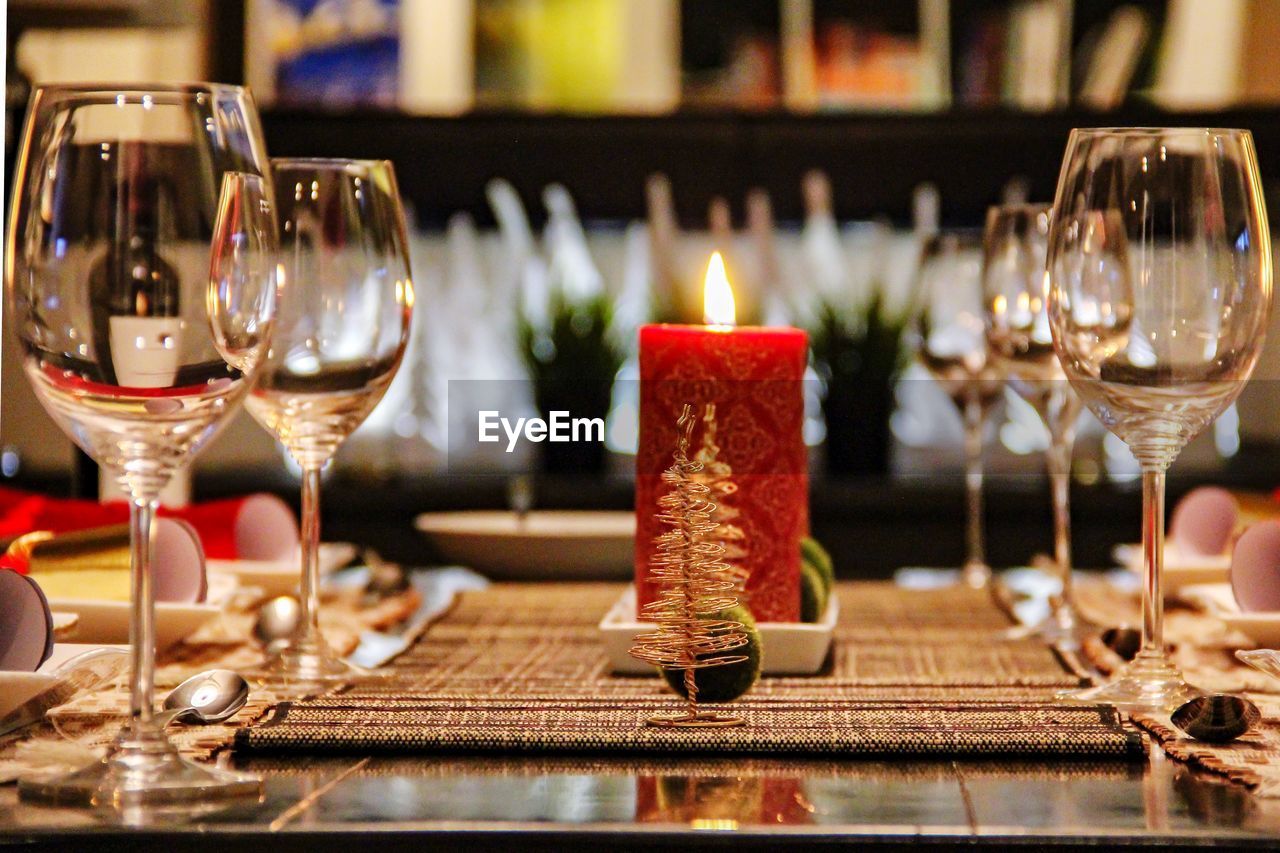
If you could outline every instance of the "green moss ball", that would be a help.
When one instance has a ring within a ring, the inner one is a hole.
[[[829,591],[817,568],[807,562],[802,564],[800,579],[801,602],[800,613],[800,622],[814,623],[819,621],[825,612],[829,597]]]
[[[810,537],[806,537],[801,540],[800,546],[802,562],[811,566],[817,571],[823,582],[824,586],[829,594],[835,583],[834,565],[830,555],[818,541]]]
[[[747,692],[759,678],[761,667],[761,638],[754,619],[748,610],[741,604],[717,613],[716,618],[740,622],[747,636],[748,642],[746,646],[735,649],[728,654],[746,654],[747,660],[736,663],[695,670],[695,682],[698,688],[698,703],[725,703],[733,701]],[[682,697],[687,698],[684,683],[684,670],[662,669],[663,676],[674,691]]]

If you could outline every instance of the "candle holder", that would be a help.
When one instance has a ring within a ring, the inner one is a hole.
[[[643,617],[659,626],[657,630],[637,636],[629,654],[638,660],[670,670],[682,670],[687,706],[683,714],[649,716],[645,722],[649,726],[672,728],[714,728],[746,725],[742,718],[701,710],[698,705],[698,687],[695,677],[697,670],[746,662],[749,656],[735,652],[749,643],[742,622],[720,618],[718,614],[737,605],[734,580],[722,558],[724,547],[713,538],[718,525],[713,517],[717,506],[710,498],[712,488],[696,479],[705,463],[688,458],[695,419],[693,405],[685,403],[677,423],[677,441],[673,464],[662,473],[662,480],[670,490],[659,499],[658,521],[669,528],[654,538],[657,552],[649,563],[649,578],[659,590],[656,599],[642,608]]]

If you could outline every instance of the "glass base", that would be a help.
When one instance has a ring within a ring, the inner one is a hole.
[[[985,562],[977,561],[968,561],[961,567],[961,580],[964,585],[974,589],[984,589],[990,584],[992,577],[992,569]]]
[[[1062,605],[1037,623],[1017,626],[1010,629],[1004,633],[1003,639],[1010,640],[1037,639],[1064,651],[1077,651],[1081,649],[1085,639],[1097,633],[1097,627],[1089,623],[1072,608],[1066,605]]]
[[[234,797],[262,796],[262,781],[257,777],[200,765],[183,758],[160,730],[136,723],[126,726],[105,756],[99,761],[67,774],[50,778],[24,778],[19,780],[19,794],[25,800],[60,805],[126,808],[198,803]]]
[[[377,672],[354,665],[341,658],[321,639],[309,642],[305,641],[283,646],[270,653],[260,668],[249,674],[249,678],[282,698],[298,698],[323,692],[338,686],[355,682],[384,677],[389,673]]]
[[[1127,713],[1165,713],[1175,709],[1187,701],[1203,694],[1185,681],[1180,671],[1161,653],[1141,653],[1131,662],[1116,672],[1110,680],[1098,686],[1056,694],[1059,700],[1085,704],[1107,704]]]

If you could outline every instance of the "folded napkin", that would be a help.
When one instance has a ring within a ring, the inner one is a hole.
[[[1190,553],[1207,556],[1222,555],[1230,552],[1235,542],[1248,527],[1266,519],[1280,518],[1280,489],[1268,494],[1232,491],[1220,487],[1206,486],[1191,490],[1174,506],[1169,525],[1168,539]]]
[[[178,509],[160,508],[159,516],[187,521],[197,532],[206,557],[216,559],[281,560],[293,557],[298,547],[299,537],[297,523],[289,507],[277,497],[267,494],[253,494],[246,497],[213,501]],[[128,504],[122,501],[103,503],[85,500],[59,499],[0,486],[0,537],[10,538],[37,531],[63,533],[126,523],[128,519]]]
[[[34,672],[52,654],[54,642],[53,619],[46,598],[39,585],[27,577],[6,569],[0,569],[0,671],[15,671]]]
[[[27,575],[38,584],[46,595],[55,599],[86,599],[112,601],[129,601],[131,594],[131,555],[129,530],[126,524],[54,534],[44,530],[27,534],[13,542],[0,560],[0,568],[8,568]],[[190,523],[179,519],[161,518],[154,521],[152,550],[155,601],[188,603],[204,601],[207,591],[205,559],[198,533]]]

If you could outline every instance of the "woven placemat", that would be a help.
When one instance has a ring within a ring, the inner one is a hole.
[[[48,773],[69,771],[99,755],[116,736],[128,714],[128,693],[124,685],[115,685],[78,698],[50,711],[46,721],[0,737],[0,785],[35,772]],[[244,671],[260,663],[262,651],[250,638],[257,595],[233,601],[226,610],[192,636],[159,654],[155,678],[158,696],[198,671],[221,668]],[[404,620],[419,606],[420,594],[412,588],[369,606],[363,602],[360,590],[345,590],[326,596],[321,613],[321,629],[334,649],[345,655],[356,647],[361,630],[384,628]],[[196,760],[208,760],[231,743],[236,731],[261,717],[277,698],[264,688],[255,688],[248,703],[230,719],[218,724],[198,726],[172,725],[166,733],[183,756]]]
[[[418,751],[555,754],[580,753],[638,754],[691,753],[814,756],[853,755],[1044,755],[1100,758],[1142,755],[1142,741],[1107,708],[1058,706],[1051,700],[1056,690],[1080,684],[1052,652],[1036,641],[1008,641],[1000,636],[1010,623],[985,593],[964,589],[907,592],[888,583],[840,584],[841,618],[832,654],[822,673],[813,677],[765,678],[732,709],[747,720],[747,727],[709,731],[653,729],[642,724],[647,715],[676,709],[677,701],[657,677],[624,677],[611,674],[596,624],[623,589],[615,584],[505,584],[464,595],[456,607],[396,662],[396,677],[350,688],[337,696],[281,705],[264,721],[237,733],[236,748],[267,752],[393,752]]]
[[[1133,715],[1133,721],[1152,734],[1168,754],[1180,761],[1254,789],[1258,796],[1280,799],[1280,682],[1239,662],[1233,655],[1234,649],[1254,647],[1248,638],[1230,631],[1223,622],[1199,608],[1198,603],[1172,598],[1166,605],[1165,642],[1172,647],[1172,657],[1190,683],[1207,692],[1243,693],[1256,703],[1264,716],[1261,724],[1237,740],[1227,744],[1211,744],[1189,738],[1173,727],[1168,715]],[[1082,610],[1099,624],[1136,624],[1140,622],[1140,603],[1137,595],[1122,595],[1109,585],[1099,582],[1079,585],[1078,599]],[[1084,645],[1085,656],[1100,670],[1108,673],[1124,663],[1096,639]]]

